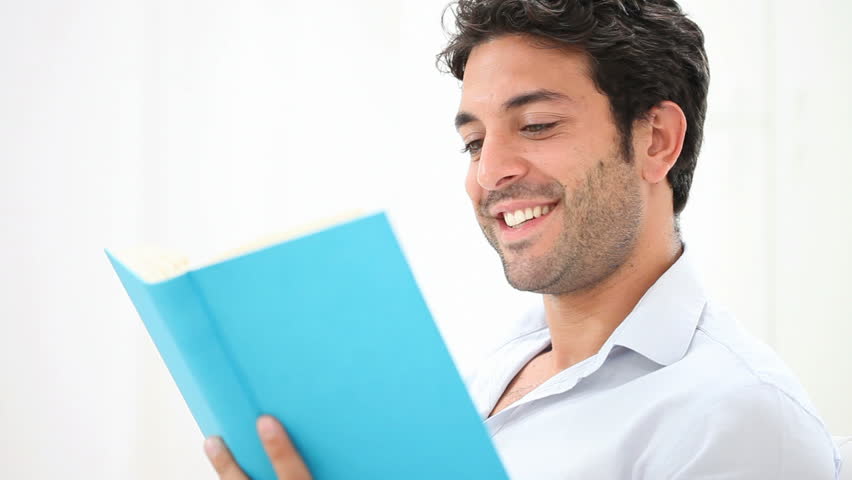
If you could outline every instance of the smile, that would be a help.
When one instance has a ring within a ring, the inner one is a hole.
[[[535,235],[541,233],[550,222],[550,218],[559,205],[559,201],[547,203],[541,202],[516,202],[507,203],[505,207],[499,206],[492,213],[492,217],[497,223],[497,235],[501,244],[507,245],[517,245],[531,239]]]
[[[524,209],[519,209],[512,212],[503,212],[503,218],[506,225],[512,228],[518,228],[527,221],[547,215],[551,209],[551,205],[539,205],[532,207],[528,207]]]

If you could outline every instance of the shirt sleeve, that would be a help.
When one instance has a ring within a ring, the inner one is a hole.
[[[769,479],[786,480],[836,480],[837,476],[834,444],[824,428],[822,422],[774,386],[762,383],[739,388],[719,396],[695,411],[694,418],[684,420],[681,438],[673,438],[661,455],[654,455],[656,461],[647,466],[645,479],[697,480],[702,479],[749,480]]]

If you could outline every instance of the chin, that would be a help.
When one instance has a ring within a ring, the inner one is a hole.
[[[539,293],[555,293],[551,291],[558,278],[553,278],[554,274],[553,268],[546,265],[532,265],[527,262],[519,261],[514,261],[508,262],[504,259],[503,263],[504,271],[507,281],[512,287],[520,291]]]

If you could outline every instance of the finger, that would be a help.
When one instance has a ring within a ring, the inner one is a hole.
[[[282,479],[293,480],[308,480],[312,478],[307,468],[283,427],[276,419],[268,415],[262,415],[257,422],[257,429],[265,450],[270,459],[277,476]]]
[[[206,439],[204,446],[205,451],[216,472],[221,480],[248,480],[248,478],[240,468],[220,437],[210,437]]]

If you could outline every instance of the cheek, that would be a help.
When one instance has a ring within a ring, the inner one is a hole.
[[[542,176],[550,181],[555,181],[564,186],[569,187],[575,184],[580,173],[587,167],[585,158],[583,152],[571,146],[562,146],[562,148],[555,148],[545,155],[541,155],[537,163],[536,167]]]
[[[465,181],[465,189],[474,206],[479,204],[481,193],[481,189],[477,180],[477,171],[475,163],[471,162],[467,174]]]
[[[581,186],[587,180],[587,176],[590,171],[598,166],[599,162],[608,160],[608,154],[611,150],[611,145],[596,151],[591,141],[587,144],[567,141],[563,142],[555,142],[547,147],[546,151],[541,151],[536,167],[549,180],[556,181],[568,189],[575,189]]]

